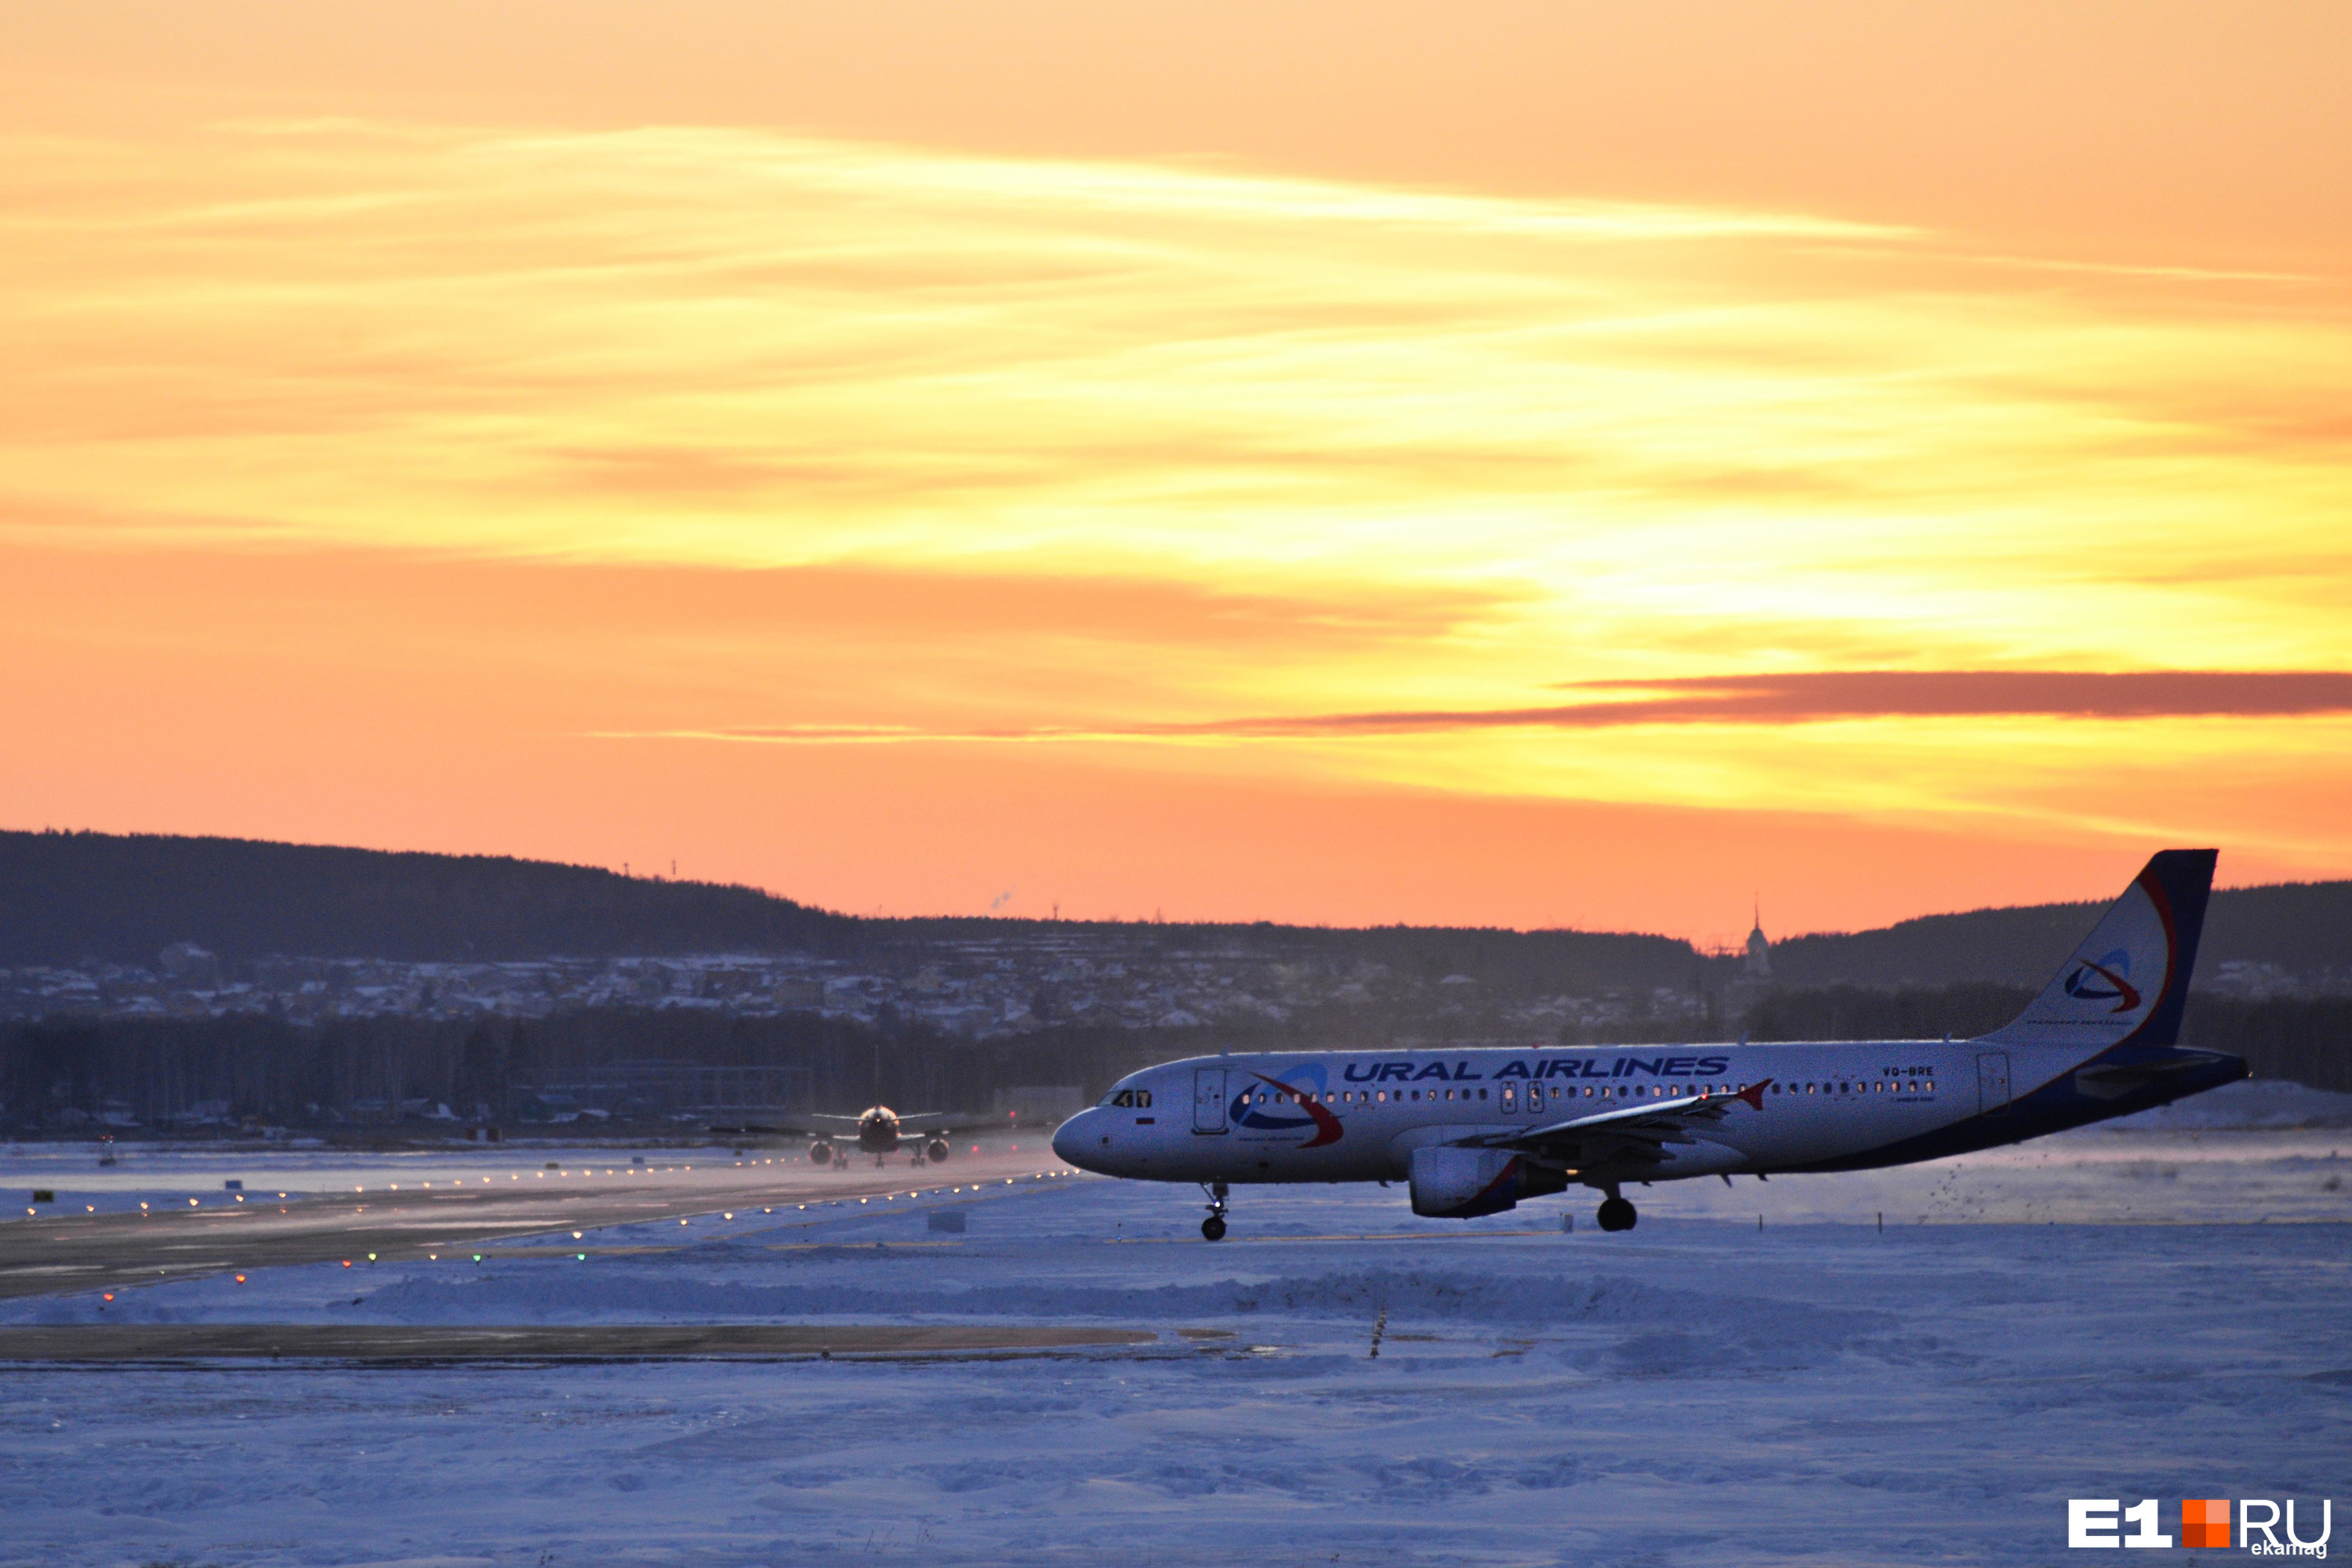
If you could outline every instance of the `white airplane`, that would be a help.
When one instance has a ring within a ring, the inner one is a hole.
[[[808,1156],[814,1163],[846,1169],[848,1156],[842,1143],[875,1157],[878,1168],[888,1155],[904,1149],[916,1165],[947,1161],[952,1150],[947,1134],[984,1124],[934,1113],[899,1113],[877,1104],[854,1116],[816,1114],[803,1120],[814,1124],[713,1126],[707,1131],[720,1135],[814,1137]]]
[[[1261,1053],[1184,1058],[1135,1073],[1056,1131],[1052,1146],[1070,1165],[1117,1177],[1202,1184],[1210,1197],[1203,1237],[1223,1237],[1231,1184],[1408,1181],[1414,1214],[1467,1219],[1582,1184],[1606,1194],[1597,1215],[1603,1231],[1631,1230],[1638,1216],[1622,1186],[1694,1177],[1860,1170],[1937,1159],[2136,1112],[2249,1076],[2242,1058],[2176,1045],[2217,856],[2214,850],[2159,851],[2021,1016],[1990,1035],[1964,1040]]]

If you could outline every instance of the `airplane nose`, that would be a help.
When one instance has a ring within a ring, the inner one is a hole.
[[[1052,1148],[1055,1155],[1066,1163],[1085,1169],[1082,1158],[1085,1135],[1084,1125],[1094,1113],[1084,1111],[1067,1121],[1057,1129],[1052,1140]]]

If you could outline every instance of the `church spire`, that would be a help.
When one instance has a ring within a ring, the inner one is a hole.
[[[1770,976],[1769,943],[1761,929],[1760,917],[1760,892],[1754,900],[1754,923],[1746,942],[1746,955],[1743,964],[1743,977],[1752,980],[1768,980]]]

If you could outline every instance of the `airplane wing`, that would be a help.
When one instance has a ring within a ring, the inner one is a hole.
[[[837,1116],[811,1114],[793,1123],[769,1124],[709,1125],[706,1130],[712,1134],[805,1137],[855,1134],[860,1124],[859,1117]]]
[[[1538,1128],[1483,1134],[1459,1142],[1473,1146],[1504,1149],[1585,1168],[1614,1164],[1651,1165],[1663,1161],[1666,1144],[1687,1144],[1706,1137],[1738,1107],[1759,1113],[1771,1080],[1766,1079],[1730,1094],[1701,1095],[1633,1103]]]
[[[707,1131],[716,1134],[761,1135],[806,1137],[854,1134],[863,1126],[861,1116],[810,1113],[790,1123],[711,1126]],[[956,1131],[971,1128],[992,1128],[1000,1124],[989,1119],[957,1118],[945,1113],[919,1113],[895,1116],[900,1135]]]

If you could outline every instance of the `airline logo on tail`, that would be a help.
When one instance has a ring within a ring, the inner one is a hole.
[[[2095,961],[2079,958],[2074,968],[2064,976],[2063,988],[2068,995],[2081,1000],[2095,1001],[2115,1000],[2114,1014],[2135,1010],[2142,1004],[2139,991],[2130,984],[2131,955],[2128,951],[2118,947]]]
[[[2016,1020],[1991,1037],[2011,1041],[2110,1045],[2127,1039],[2157,1016],[2168,993],[2193,963],[2194,945],[2210,876],[2211,852],[2169,851],[2161,853],[2105,912],[2044,990]],[[2177,926],[2175,910],[2186,900],[2191,918],[2185,931]],[[2177,1026],[2177,1012],[2163,1027],[2167,1034]]]

